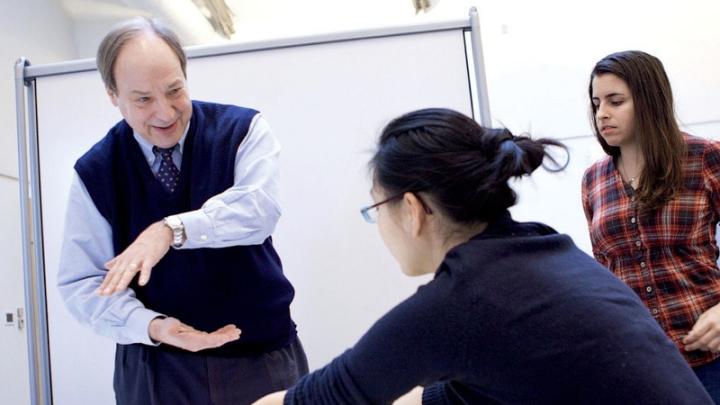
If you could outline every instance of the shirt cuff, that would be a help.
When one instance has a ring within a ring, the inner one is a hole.
[[[126,323],[125,328],[129,336],[127,336],[130,341],[152,346],[157,346],[161,343],[152,341],[149,335],[149,325],[152,320],[158,317],[163,317],[164,315],[145,308],[138,308],[133,311],[129,315]]]
[[[214,239],[213,226],[209,217],[200,209],[179,214],[178,214],[183,224],[185,231],[186,241],[179,249],[191,249],[209,247]]]

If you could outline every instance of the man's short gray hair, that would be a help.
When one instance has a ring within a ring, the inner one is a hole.
[[[96,64],[106,88],[113,93],[117,93],[117,88],[114,70],[114,66],[118,56],[124,46],[128,41],[145,33],[152,33],[164,40],[176,55],[181,65],[183,74],[186,78],[186,70],[187,58],[176,34],[161,22],[156,19],[144,17],[138,17],[125,22],[117,26],[104,37],[98,49],[96,59]]]

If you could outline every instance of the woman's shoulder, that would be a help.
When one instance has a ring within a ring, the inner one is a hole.
[[[682,133],[683,139],[684,140],[689,152],[698,151],[716,150],[720,149],[720,141],[704,137],[702,137],[686,133]]]
[[[687,156],[690,162],[703,160],[704,161],[709,159],[716,163],[720,158],[720,141],[702,137],[695,136],[687,133],[683,133],[683,138],[685,142],[687,150]]]
[[[443,272],[450,276],[463,274],[474,275],[479,267],[486,270],[486,274],[492,273],[491,268],[499,267],[503,268],[512,263],[510,267],[522,267],[528,264],[526,260],[543,260],[546,256],[565,255],[578,249],[568,235],[558,233],[550,226],[537,222],[513,222],[501,226],[489,227],[486,231],[457,246],[448,252],[439,273]]]
[[[613,163],[612,156],[605,156],[595,162],[590,166],[586,169],[583,175],[583,183],[587,184],[588,183],[611,174],[614,166]]]

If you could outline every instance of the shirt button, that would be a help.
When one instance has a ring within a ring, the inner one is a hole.
[[[641,262],[640,264],[642,268],[645,268],[646,267],[646,263],[645,262]]]
[[[200,235],[200,240],[202,241],[206,241],[208,239],[207,235],[203,234],[204,235]]]
[[[635,245],[638,247],[642,246],[641,245],[641,240],[640,242],[639,240],[635,242]]]
[[[657,308],[653,308],[652,311],[652,312],[654,315],[658,314],[659,310]]]
[[[647,286],[646,289],[646,290],[648,293],[652,292],[653,288],[651,286]]]
[[[635,224],[636,222],[636,218],[634,217],[631,218],[631,223]]]

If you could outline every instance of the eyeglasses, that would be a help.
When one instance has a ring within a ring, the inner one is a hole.
[[[378,217],[378,210],[379,206],[394,200],[401,198],[406,192],[401,192],[386,199],[376,203],[372,205],[361,209],[360,211],[365,221],[371,224],[377,223]],[[421,198],[418,194],[415,194],[415,197],[419,200],[427,214],[432,214],[433,212],[429,207]]]

